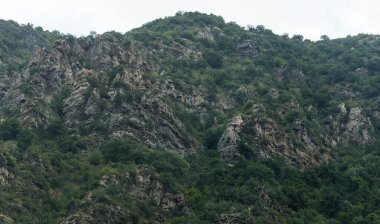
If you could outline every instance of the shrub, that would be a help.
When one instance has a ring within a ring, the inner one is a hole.
[[[221,55],[217,52],[213,50],[207,50],[203,55],[209,65],[213,68],[221,68],[223,65],[223,56]]]
[[[0,139],[5,140],[15,140],[20,132],[21,132],[21,128],[20,124],[17,119],[12,118],[10,119],[8,119],[0,123]]]

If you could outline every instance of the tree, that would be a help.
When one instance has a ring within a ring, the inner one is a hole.
[[[320,38],[321,40],[326,41],[330,40],[330,38],[326,35],[322,35]]]
[[[5,140],[12,140],[16,139],[21,130],[21,128],[20,124],[17,120],[12,118],[4,121],[0,123],[0,139]]]
[[[203,55],[209,65],[213,68],[221,68],[223,65],[223,56],[218,53],[214,50],[207,50],[204,55]]]
[[[292,38],[294,40],[303,41],[304,37],[302,35],[296,34],[297,35],[293,35]]]

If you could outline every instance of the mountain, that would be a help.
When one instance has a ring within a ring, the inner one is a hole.
[[[234,23],[225,23],[222,17],[194,12],[181,12],[172,17],[156,20],[124,34],[112,32],[81,37],[46,31],[41,28],[0,20],[0,199],[0,222],[5,223],[305,223],[376,223],[380,221],[380,169],[380,36],[363,34],[331,40],[325,35],[318,41],[304,40],[302,36],[277,35],[262,26],[244,28]]]

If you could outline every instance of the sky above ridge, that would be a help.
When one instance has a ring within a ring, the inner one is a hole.
[[[99,33],[114,30],[124,33],[155,19],[173,15],[179,11],[197,11],[222,16],[226,22],[234,21],[241,26],[254,25],[262,25],[278,34],[302,34],[306,39],[318,40],[323,34],[332,38],[336,38],[363,33],[380,34],[380,26],[376,23],[380,22],[380,1],[376,0],[255,0],[236,0],[232,1],[220,0],[137,0],[44,0],[2,0],[0,8],[0,19],[12,20],[24,24],[30,23],[48,30],[57,30],[63,33],[70,33],[77,36],[87,35],[92,31]]]

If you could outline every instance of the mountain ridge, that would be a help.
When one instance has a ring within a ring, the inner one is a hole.
[[[323,170],[345,163],[340,159],[358,149],[358,160],[378,155],[370,150],[378,148],[380,125],[379,90],[380,38],[375,35],[362,35],[332,40],[325,38],[315,42],[304,40],[302,36],[278,36],[262,26],[243,28],[233,23],[225,23],[222,17],[197,13],[178,13],[174,16],[154,21],[124,34],[113,32],[77,38],[73,36],[47,32],[29,25],[24,26],[2,21],[0,32],[2,50],[0,69],[0,101],[2,140],[1,152],[5,161],[1,168],[0,182],[10,193],[13,186],[25,190],[23,167],[43,173],[44,177],[37,178],[38,182],[30,181],[40,199],[48,197],[54,208],[46,222],[74,223],[139,222],[183,222],[186,217],[190,220],[224,223],[247,223],[264,220],[281,223],[306,213],[303,206],[318,214],[315,219],[334,222],[349,219],[337,213],[329,213],[328,199],[310,203],[310,195],[298,202],[293,196],[301,193],[295,189],[289,190],[284,176],[288,175],[316,195],[330,184],[321,178],[318,189],[309,185],[306,175],[324,176]],[[12,215],[16,204],[5,203],[2,209],[4,219],[33,223],[42,221],[40,213],[50,209],[41,204],[36,215]],[[253,190],[244,192],[252,197],[246,202],[239,196],[211,184],[205,177],[221,182],[221,186],[233,186],[237,193],[251,185]],[[81,175],[72,171],[77,167],[93,182],[92,186],[80,180]],[[196,201],[207,201],[204,195],[212,195],[208,210]],[[238,182],[228,180],[239,171],[244,175]],[[118,198],[108,192],[113,190],[124,197]],[[83,186],[78,195],[73,191],[79,186]],[[61,177],[68,177],[67,187],[62,181]],[[218,208],[224,203],[230,203],[225,209]],[[368,215],[379,211],[368,208]],[[77,177],[69,178],[69,172],[74,172]],[[89,173],[83,169],[95,169],[95,173]],[[198,181],[189,184],[191,176]],[[275,176],[283,183],[271,180]],[[345,196],[346,191],[335,190]],[[102,208],[107,215],[100,216]],[[258,210],[251,213],[252,205]],[[251,174],[256,178],[249,182]],[[203,211],[214,211],[207,215]],[[269,187],[272,182],[277,188]],[[322,207],[316,209],[313,203]],[[26,197],[22,194],[14,198]],[[16,51],[6,50],[13,47]],[[94,193],[98,199],[92,199]]]

